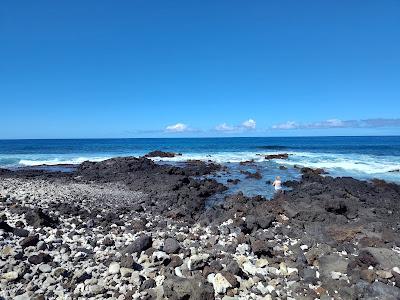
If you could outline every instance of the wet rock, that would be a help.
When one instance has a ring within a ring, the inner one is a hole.
[[[327,173],[324,169],[318,168],[314,169],[312,168],[304,167],[300,169],[300,172],[303,174],[311,175],[309,174],[316,175],[327,174]]]
[[[249,165],[253,165],[255,162],[253,158],[252,160],[242,161],[238,164],[242,166]]]
[[[171,158],[177,156],[181,156],[182,154],[180,153],[166,152],[158,150],[150,152],[143,157],[156,157],[167,158]]]
[[[254,172],[254,173],[247,171],[245,171],[241,170],[240,173],[246,175],[246,178],[255,179],[259,180],[262,179],[262,174],[258,171]]]
[[[279,154],[275,154],[267,155],[266,154],[265,159],[269,160],[274,159],[287,159],[289,158],[289,154],[287,153],[277,153]]]
[[[230,184],[236,185],[240,182],[242,181],[239,179],[229,179],[228,178],[227,183],[232,183]]]

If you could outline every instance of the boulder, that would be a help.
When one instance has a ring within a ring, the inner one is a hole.
[[[148,249],[152,246],[152,240],[151,236],[146,235],[142,235],[132,242],[131,244],[124,248],[123,253],[124,254],[140,253]]]
[[[369,252],[376,260],[381,267],[388,270],[393,268],[394,267],[400,267],[400,255],[392,250],[391,249],[383,248],[378,248],[368,247],[364,249]]]
[[[206,283],[203,279],[197,278],[193,278],[189,279],[177,277],[171,277],[166,279],[163,284],[165,295],[168,299],[175,299],[198,300],[214,300],[214,290],[211,284]]]
[[[41,209],[36,209],[34,210],[29,210],[25,213],[25,217],[28,225],[39,228],[44,227],[49,227],[54,228],[59,224],[59,220],[50,216],[50,215],[46,213]]]

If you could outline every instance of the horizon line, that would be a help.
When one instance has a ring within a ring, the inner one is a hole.
[[[98,137],[100,138],[92,137],[68,138],[10,138],[4,139],[0,138],[0,141],[7,141],[30,140],[98,140],[135,139],[218,139],[241,138],[311,138],[334,137],[349,137],[347,138],[356,137],[400,137],[400,135],[301,135],[297,136],[220,136],[222,137],[208,136],[210,137],[205,136],[199,137],[200,136],[186,137]]]

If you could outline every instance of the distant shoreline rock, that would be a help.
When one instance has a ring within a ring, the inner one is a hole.
[[[274,159],[287,159],[289,158],[289,154],[287,153],[279,153],[277,154],[273,154],[267,155],[266,154],[265,159],[269,160]]]
[[[159,157],[162,158],[172,158],[178,156],[182,156],[182,154],[181,153],[167,152],[162,151],[158,150],[150,152],[149,153],[144,156],[144,157],[149,158]]]

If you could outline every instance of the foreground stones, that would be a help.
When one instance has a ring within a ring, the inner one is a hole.
[[[82,165],[73,175],[39,174],[29,176],[6,173],[0,180],[0,297],[8,299],[222,299],[398,299],[400,289],[399,186],[379,182],[363,182],[348,178],[322,177],[312,172],[305,172],[301,182],[293,184],[293,191],[280,195],[271,202],[260,197],[248,198],[240,194],[230,196],[222,203],[208,210],[202,204],[206,198],[197,193],[214,192],[216,184],[192,178],[210,168],[193,161],[187,169],[167,166],[160,168],[147,159],[114,159],[103,163]],[[16,228],[23,230],[23,234],[16,234]],[[182,213],[190,210],[190,218]],[[157,181],[159,175],[164,182]]]

